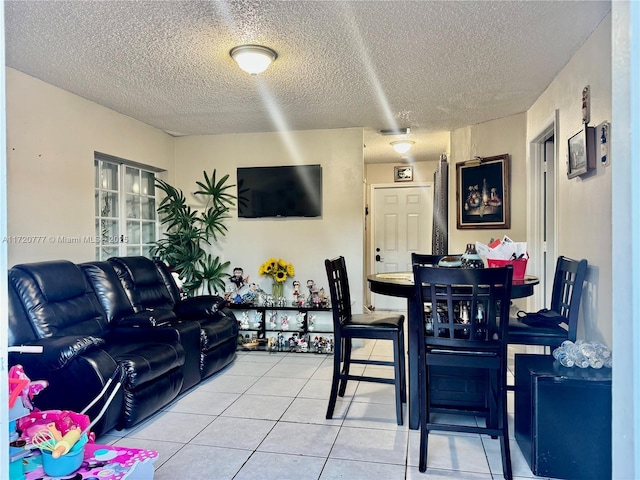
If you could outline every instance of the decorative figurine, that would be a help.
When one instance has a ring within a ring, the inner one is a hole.
[[[278,335],[278,350],[280,351],[284,351],[285,347],[285,341],[284,336],[282,332],[279,332]]]
[[[296,316],[296,324],[298,329],[301,330],[302,330],[304,325],[305,313],[303,312],[298,312]]]
[[[281,326],[282,330],[288,330],[289,325],[288,324],[288,316],[284,314],[281,320]]]
[[[275,311],[273,311],[270,316],[270,327],[273,331],[274,330],[277,328],[277,312]]]
[[[308,313],[308,331],[312,332],[314,330],[315,326],[316,315]]]
[[[249,319],[247,311],[243,312],[241,316],[240,329],[244,330],[248,330],[250,328],[249,323]]]
[[[262,315],[263,315],[261,311],[256,311],[254,317],[254,328],[258,329],[261,328],[262,322]]]
[[[301,294],[300,291],[300,283],[298,280],[294,280],[292,284],[293,286],[293,306],[300,305],[301,300],[301,297],[304,298]]]
[[[269,352],[273,352],[277,351],[278,347],[278,338],[276,337],[269,337],[268,340],[267,349]]]

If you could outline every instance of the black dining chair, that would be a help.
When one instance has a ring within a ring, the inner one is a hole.
[[[504,477],[508,479],[512,478],[508,431],[506,378],[507,374],[507,331],[513,270],[512,266],[487,269],[449,269],[415,265],[413,269],[415,294],[418,301],[431,306],[430,311],[420,323],[419,361],[420,431],[419,471],[427,471],[428,437],[430,431],[456,431],[470,433],[483,433],[500,439]],[[473,410],[433,404],[430,381],[432,367],[455,370],[473,369],[486,379],[484,407]],[[437,413],[471,414],[485,418],[485,425],[476,424],[475,426],[447,423]]]
[[[517,318],[510,320],[508,344],[535,345],[548,347],[552,349],[561,345],[563,341],[568,340],[575,341],[577,335],[579,311],[584,281],[586,276],[588,264],[586,258],[579,261],[560,256],[557,260],[554,278],[550,308],[531,313],[519,312]]]
[[[326,418],[331,420],[334,412],[337,396],[343,397],[348,381],[352,380],[391,384],[395,385],[396,416],[398,425],[403,425],[403,409],[402,404],[406,402],[406,376],[404,338],[404,316],[399,314],[352,314],[350,292],[346,266],[344,257],[341,256],[332,260],[326,259],[325,263],[332,305],[335,346],[333,371],[331,389]],[[352,339],[381,339],[393,341],[394,361],[389,361],[352,358]],[[393,366],[394,372],[394,379],[350,374],[350,364]]]

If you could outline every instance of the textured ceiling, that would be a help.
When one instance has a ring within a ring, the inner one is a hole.
[[[356,127],[365,127],[365,162],[399,162],[388,142],[397,138],[379,135],[380,130],[411,126],[410,138],[416,141],[410,161],[434,160],[446,149],[449,130],[526,111],[554,78],[610,10],[610,2],[590,1],[247,1],[5,1],[6,64],[11,67],[175,135],[215,134]],[[254,78],[239,70],[229,55],[229,49],[243,43],[263,44],[277,51],[279,57],[266,72]]]

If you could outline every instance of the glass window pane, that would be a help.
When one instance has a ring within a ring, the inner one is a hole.
[[[118,204],[118,198],[117,193],[101,192],[101,196],[100,213],[102,217],[109,217],[114,218],[118,217],[118,213],[119,209]]]
[[[101,183],[100,188],[110,190],[118,190],[118,165],[107,162],[101,162],[102,166],[101,173]]]
[[[139,178],[140,174],[140,170],[136,168],[130,167],[125,167],[125,189],[126,193],[131,193],[140,194],[140,182]]]
[[[140,244],[140,221],[127,221],[127,243],[132,244]]]
[[[129,246],[128,248],[127,246],[126,252],[127,256],[137,256],[141,254],[141,247],[139,246]]]
[[[110,245],[118,243],[119,234],[118,221],[116,220],[101,220],[101,231],[100,229],[101,243],[104,245]]]
[[[146,244],[155,242],[156,238],[156,226],[155,222],[142,222],[142,234],[141,243]]]
[[[141,201],[141,219],[154,220],[155,218],[155,199],[151,197],[140,197]]]
[[[152,172],[141,171],[141,194],[146,195],[155,196],[155,174]]]
[[[140,197],[136,195],[126,195],[126,214],[127,218],[140,218]]]
[[[141,254],[146,257],[151,259],[152,257],[153,259],[151,250],[153,248],[150,246],[142,246],[142,250]]]
[[[100,179],[99,168],[99,161],[95,159],[94,160],[94,188],[99,188],[100,186],[99,177]]]
[[[95,190],[94,197],[94,201],[95,211],[94,216],[98,217],[99,215],[100,217],[100,201],[99,203],[100,194],[99,190]]]

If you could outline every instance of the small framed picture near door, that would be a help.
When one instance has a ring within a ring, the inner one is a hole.
[[[595,127],[584,126],[584,128],[572,136],[568,140],[568,150],[567,177],[570,179],[587,173],[595,168],[596,164],[595,157],[596,157],[595,146]]]
[[[413,170],[412,166],[394,166],[394,182],[407,182],[413,180]]]
[[[457,229],[510,229],[510,204],[509,195],[510,173],[509,166],[511,157],[507,154],[456,163],[456,187]]]

